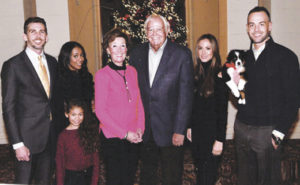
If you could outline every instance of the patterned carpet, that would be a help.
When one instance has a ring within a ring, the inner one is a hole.
[[[282,156],[282,173],[283,185],[300,185],[300,140],[288,140],[284,146],[284,152]],[[216,185],[236,185],[236,165],[235,158],[234,145],[232,140],[228,140],[225,144],[225,148],[223,156],[221,165],[219,169],[219,177]],[[8,145],[0,145],[0,183],[13,183],[14,175],[14,153]],[[189,149],[188,145],[186,145],[185,148],[184,164],[183,185],[195,185],[195,179],[194,168],[190,150]],[[99,185],[105,185],[104,175],[105,171],[103,164],[101,160],[100,169],[100,180]],[[136,185],[138,185],[139,177],[139,171],[137,174]]]

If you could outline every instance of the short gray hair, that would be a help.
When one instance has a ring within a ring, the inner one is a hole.
[[[168,34],[170,30],[170,25],[166,18],[158,14],[150,14],[152,15],[148,16],[144,24],[144,27],[146,35],[147,35],[147,26],[150,21],[154,18],[158,17],[163,21],[166,35],[168,35]]]

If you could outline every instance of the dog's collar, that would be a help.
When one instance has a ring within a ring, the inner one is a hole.
[[[230,62],[231,63],[225,63],[226,67],[228,68],[232,67],[232,68],[236,69],[236,67],[234,63]]]

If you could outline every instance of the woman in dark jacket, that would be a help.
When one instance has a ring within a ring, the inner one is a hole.
[[[87,60],[85,51],[83,47],[80,43],[73,41],[69,41],[64,44],[61,49],[58,59],[58,89],[60,97],[57,103],[57,110],[59,117],[58,123],[61,123],[58,127],[58,132],[62,131],[67,125],[67,121],[64,115],[65,109],[64,111],[64,106],[69,100],[73,99],[77,99],[84,100],[88,106],[88,110],[91,111],[93,106],[94,98],[94,87],[93,76],[89,72],[87,66]]]
[[[187,132],[187,137],[191,142],[193,157],[197,172],[197,185],[211,185],[215,184],[218,166],[223,147],[223,143],[225,139],[225,135],[227,120],[228,90],[221,76],[221,63],[217,40],[212,34],[204,34],[197,40],[196,51],[195,80],[195,93],[192,118],[192,122],[190,127]]]

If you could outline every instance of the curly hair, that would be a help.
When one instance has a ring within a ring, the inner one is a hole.
[[[216,38],[211,34],[205,34],[203,35],[197,39],[196,50],[196,55],[195,74],[195,78],[196,84],[199,84],[199,82],[202,82],[200,87],[199,85],[196,87],[199,92],[200,90],[200,94],[204,96],[205,97],[207,97],[214,93],[214,88],[215,76],[221,69],[221,61],[219,51],[218,43]],[[205,73],[202,63],[199,56],[198,55],[198,45],[201,41],[207,39],[211,43],[213,54],[213,56],[211,64],[208,69],[208,73]]]
[[[78,130],[79,138],[79,143],[81,147],[83,147],[86,154],[94,153],[94,152],[98,151],[100,144],[98,130],[98,124],[97,120],[93,117],[91,113],[87,107],[86,102],[78,99],[72,99],[67,102],[65,106],[65,112],[68,113],[70,112],[72,108],[77,107],[79,107],[83,109],[84,113],[84,117],[83,121],[80,125]]]

